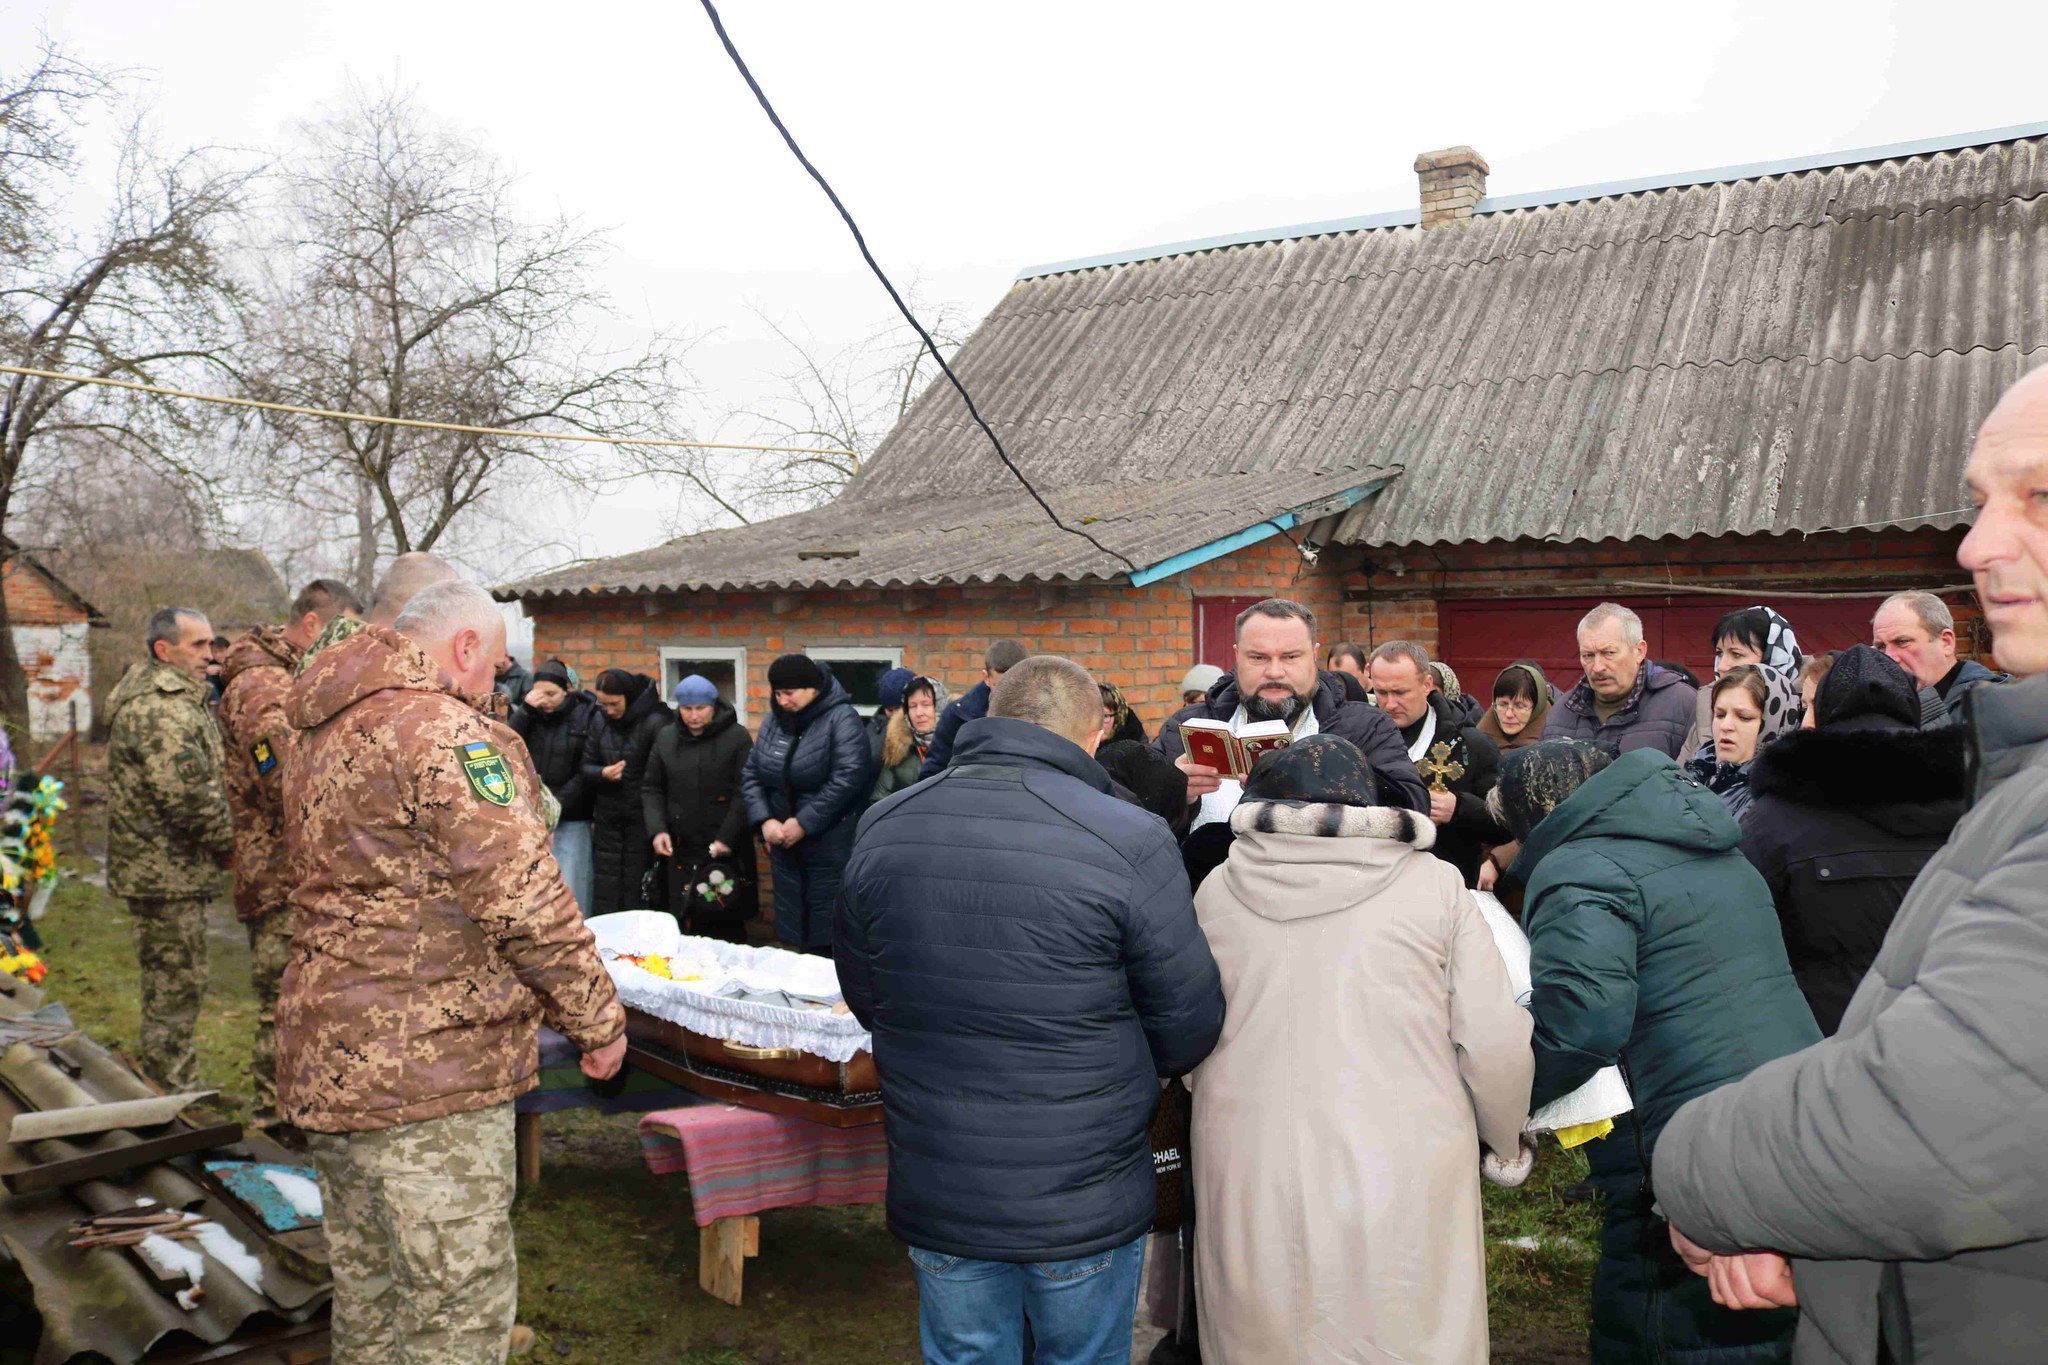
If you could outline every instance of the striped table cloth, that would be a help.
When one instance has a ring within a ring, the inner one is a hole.
[[[838,1205],[882,1202],[887,1186],[887,1151],[883,1125],[838,1129],[796,1118],[714,1103],[704,1103],[645,1114],[638,1124],[644,1156],[653,1174],[686,1173],[696,1222],[701,1228],[721,1219],[787,1206]]]

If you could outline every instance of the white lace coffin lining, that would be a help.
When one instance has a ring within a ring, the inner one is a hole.
[[[672,917],[659,911],[627,911],[591,918],[587,922],[623,1003],[700,1034],[756,1047],[794,1048],[841,1064],[872,1047],[870,1034],[850,1015],[721,997],[720,990],[777,991],[834,1002],[842,998],[832,960],[770,947],[755,947],[682,935]],[[702,974],[698,981],[667,980],[621,957],[646,955],[666,956],[675,975]]]

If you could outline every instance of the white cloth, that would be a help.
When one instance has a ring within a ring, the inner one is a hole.
[[[854,1016],[731,998],[720,993],[733,988],[835,1001],[841,998],[833,960],[771,947],[753,947],[682,935],[673,917],[663,912],[626,910],[586,921],[623,1003],[696,1032],[757,1047],[793,1047],[839,1064],[872,1047],[870,1036]],[[698,978],[690,981],[663,978],[621,958],[629,954],[666,956],[674,973]]]
[[[1202,797],[1191,831],[1216,822],[1226,822],[1243,798],[1243,784],[1226,778],[1217,790]],[[1319,726],[1313,712],[1313,706],[1305,706],[1291,733],[1291,742],[1297,742],[1319,733]],[[1241,704],[1229,722],[1232,735],[1240,734],[1247,725],[1252,724]]]
[[[1427,753],[1436,735],[1436,716],[1434,708],[1425,711],[1425,720],[1416,741],[1408,747],[1408,752],[1411,762],[1419,764]]]
[[[1549,1103],[1531,1116],[1524,1130],[1533,1133],[1551,1132],[1622,1115],[1632,1110],[1632,1100],[1618,1067],[1611,1066],[1598,1071],[1584,1086]],[[1527,1009],[1532,998],[1531,949],[1526,936],[1495,896],[1486,892],[1470,891],[1501,953],[1517,1003]]]

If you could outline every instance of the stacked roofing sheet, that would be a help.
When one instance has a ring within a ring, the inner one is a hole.
[[[2005,385],[2048,357],[2048,125],[1994,142],[1775,174],[1708,176],[1699,183],[1482,210],[1469,223],[1432,230],[1389,225],[1078,267],[1021,279],[960,352],[954,365],[1018,465],[1048,495],[1113,488],[1200,487],[1203,480],[1401,469],[1402,477],[1346,517],[1338,538],[1385,545],[1525,539],[1569,540],[1957,524],[1970,434]],[[777,585],[848,581],[769,550],[816,535],[893,535],[888,557],[927,581],[1074,576],[1122,567],[1074,557],[1016,517],[1015,484],[944,383],[930,388],[835,505],[765,526],[687,539],[631,559],[634,585],[710,584],[709,552],[748,566],[723,575],[733,587],[771,572]],[[1192,498],[1154,505],[1138,550],[1169,557],[1215,538]],[[957,557],[914,535],[933,508],[951,536],[971,527],[978,498],[988,498],[982,551]],[[627,588],[617,561],[520,585],[526,594]]]

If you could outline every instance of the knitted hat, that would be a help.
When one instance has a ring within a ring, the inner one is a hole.
[[[1342,736],[1318,734],[1267,754],[1256,763],[1246,781],[1243,792],[1247,801],[1273,801],[1304,804],[1334,804],[1365,807],[1377,806],[1377,785],[1370,765],[1359,748]]]
[[[1503,755],[1500,759],[1498,785],[1488,806],[1519,842],[1524,841],[1549,813],[1613,761],[1615,755],[1604,746],[1577,740],[1558,739],[1544,741]]]
[[[805,688],[822,689],[826,683],[826,675],[817,662],[803,654],[787,654],[775,659],[768,669],[768,679],[771,690],[801,689]]]
[[[566,691],[570,689],[570,673],[567,665],[561,659],[550,659],[535,669],[531,680],[536,684],[545,682],[550,683]]]
[[[907,687],[917,675],[907,668],[897,667],[884,673],[879,680],[877,686],[879,704],[884,708],[893,709],[903,705]]]
[[[1819,685],[1815,697],[1816,727],[1827,728],[1858,717],[1882,717],[1916,728],[1922,711],[1914,681],[1895,660],[1870,646],[1860,644],[1840,653]]]
[[[1199,664],[1190,669],[1183,677],[1180,688],[1180,693],[1200,692],[1206,694],[1223,676],[1223,670],[1213,665]]]
[[[678,706],[715,705],[719,699],[715,686],[701,675],[692,674],[682,679],[673,690],[673,702]]]

